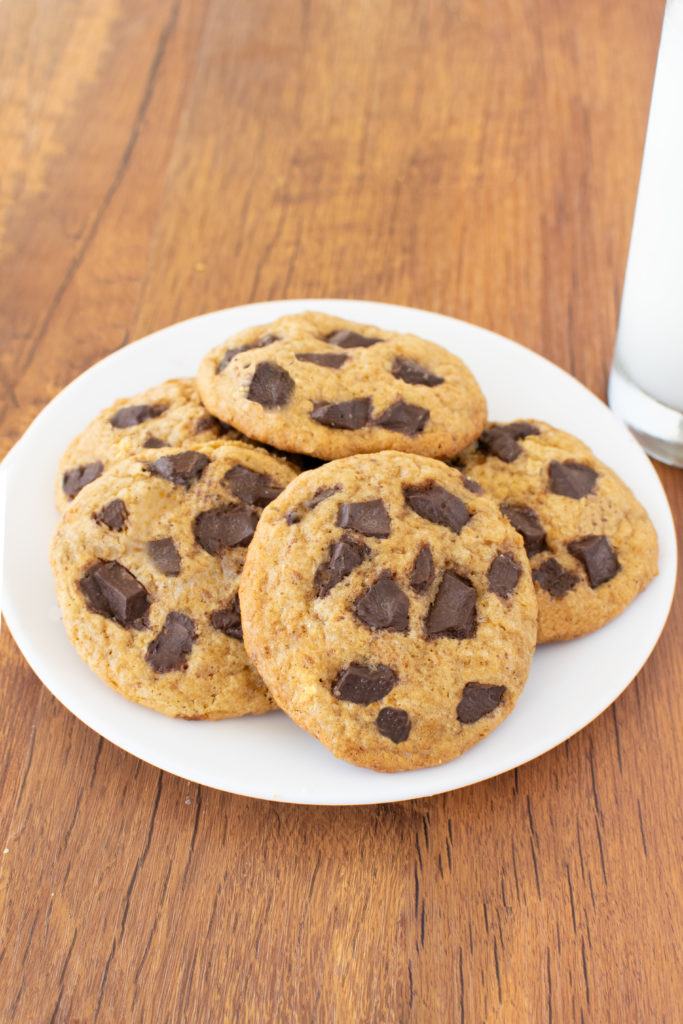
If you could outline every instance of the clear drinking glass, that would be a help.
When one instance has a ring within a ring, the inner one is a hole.
[[[650,110],[647,134],[625,279],[613,362],[609,380],[608,400],[612,409],[629,427],[647,451],[661,461],[683,467],[683,0],[667,0]]]

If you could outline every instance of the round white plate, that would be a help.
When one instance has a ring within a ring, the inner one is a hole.
[[[74,381],[43,410],[3,463],[7,479],[6,549],[3,609],[10,629],[33,671],[66,707],[105,738],[150,763],[189,780],[234,793],[273,800],[309,804],[368,804],[420,797],[463,787],[511,769],[553,748],[595,718],[622,692],[647,659],[664,625],[672,599],[676,573],[675,531],[667,501],[653,466],[627,430],[597,398],[572,377],[538,355],[487,330],[437,314],[404,307],[359,301],[314,299],[267,302],[216,312],[171,326],[109,356]],[[335,759],[323,746],[280,713],[211,723],[174,720],[126,701],[97,678],[78,657],[66,637],[55,596],[48,559],[49,539],[58,519],[53,504],[53,486],[59,457],[67,444],[104,407],[120,396],[132,395],[167,378],[194,375],[202,354],[235,331],[310,307],[357,321],[418,335],[438,343],[464,358],[487,396],[491,419],[539,418],[578,435],[624,479],[648,510],[660,540],[660,574],[623,614],[599,631],[576,641],[540,647],[534,655],[530,677],[514,711],[497,730],[457,760],[438,767],[388,775],[357,768]]]

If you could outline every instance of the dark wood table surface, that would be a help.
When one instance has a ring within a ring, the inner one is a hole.
[[[663,8],[663,0],[499,0],[317,0],[3,0],[0,8],[0,454],[5,454],[51,397],[94,361],[159,327],[212,309],[272,298],[331,296],[382,300],[437,310],[493,329],[552,359],[604,398],[616,324]],[[149,766],[101,739],[61,706],[30,671],[5,627],[0,638],[0,1021],[13,1023],[139,1022],[662,1022],[681,1020],[681,746],[683,602],[679,594],[659,644],[631,687],[595,722],[539,760],[479,785],[428,799],[370,807],[326,808],[267,803],[202,788]],[[679,523],[683,514],[683,473],[657,465]]]

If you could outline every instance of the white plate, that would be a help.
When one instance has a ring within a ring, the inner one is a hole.
[[[371,302],[314,299],[268,302],[216,312],[171,326],[109,356],[74,381],[43,410],[4,462],[8,486],[4,607],[7,622],[28,663],[53,694],[81,720],[113,743],[154,765],[198,783],[247,796],[307,804],[366,804],[420,797],[459,788],[505,772],[551,749],[595,718],[622,692],[647,659],[664,625],[672,599],[676,572],[675,532],[667,500],[654,469],[633,438],[602,402],[569,375],[538,355],[484,329],[434,313]],[[343,764],[281,713],[213,723],[173,720],[129,702],[104,685],[78,658],[63,629],[48,562],[49,539],[58,518],[53,506],[53,484],[59,457],[71,438],[113,399],[135,393],[170,377],[194,375],[200,356],[236,330],[309,308],[422,336],[455,352],[470,366],[487,397],[491,419],[540,418],[579,436],[626,481],[649,512],[660,539],[660,574],[623,614],[598,632],[579,640],[541,647],[534,656],[529,681],[512,715],[492,734],[457,760],[439,767],[386,775]]]

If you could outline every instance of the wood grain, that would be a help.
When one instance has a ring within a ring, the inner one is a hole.
[[[418,305],[486,325],[544,354],[604,396],[638,177],[663,3],[502,0],[498,4],[440,0],[318,0],[2,0],[0,14],[0,448],[3,454],[56,392],[91,363],[150,330],[217,307],[280,297],[337,295]],[[15,1022],[361,1022],[675,1021],[680,1013],[682,791],[680,747],[683,605],[679,594],[661,641],[639,677],[615,704],[582,732],[532,764],[472,788],[404,804],[332,809],[262,803],[206,789],[160,772],[101,740],[59,705],[28,669],[5,628],[0,637],[0,1020]],[[683,514],[681,471],[658,467],[679,523]]]

